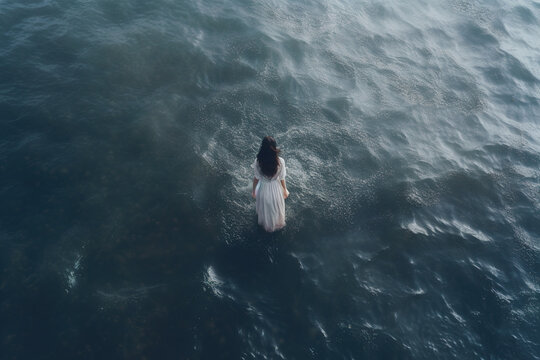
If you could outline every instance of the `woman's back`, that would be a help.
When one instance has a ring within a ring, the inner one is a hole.
[[[264,174],[263,173],[260,166],[259,165],[257,159],[255,159],[255,161],[252,167],[254,167],[255,171],[255,177],[260,180],[273,181],[284,179],[286,174],[285,162],[283,158],[282,157],[278,157],[279,161],[279,165],[278,165],[276,173],[272,176],[270,177]]]
[[[275,140],[270,137],[265,137],[258,156],[252,166],[254,168],[253,195],[256,200],[256,210],[258,217],[258,223],[265,228],[265,230],[271,232],[285,227],[285,200],[288,196],[288,192],[285,184],[286,168],[284,159],[278,156],[279,150],[275,145]],[[265,146],[269,147],[275,153],[275,157],[265,157],[259,155],[265,151]],[[260,159],[268,161],[262,165]],[[271,172],[273,164],[274,172]]]

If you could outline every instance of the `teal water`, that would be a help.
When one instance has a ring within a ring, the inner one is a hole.
[[[0,359],[435,359],[540,359],[540,3],[529,1],[263,1],[20,1],[0,1],[0,281]],[[253,160],[263,135],[275,136],[288,166],[287,228],[270,235],[258,228],[250,188]]]

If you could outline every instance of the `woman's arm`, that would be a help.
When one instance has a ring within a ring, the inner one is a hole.
[[[257,178],[254,178],[253,180],[252,197],[255,198],[256,198],[256,194],[255,193],[256,187],[259,181]]]
[[[286,199],[289,195],[289,191],[287,189],[285,180],[283,180],[285,179],[281,180],[281,184],[283,189],[284,198]]]

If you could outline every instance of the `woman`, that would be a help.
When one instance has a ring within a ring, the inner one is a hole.
[[[256,211],[258,215],[258,223],[263,226],[266,231],[271,232],[285,227],[285,200],[289,194],[285,182],[286,170],[284,160],[278,156],[280,151],[277,147],[276,141],[270,136],[264,137],[256,159],[252,166],[254,170],[252,197],[256,199]]]

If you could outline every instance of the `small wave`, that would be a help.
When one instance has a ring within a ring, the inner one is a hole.
[[[236,287],[231,282],[227,282],[218,275],[213,266],[208,266],[204,275],[203,284],[203,289],[210,290],[212,294],[218,298],[222,299],[226,298],[230,300],[236,301],[234,294]]]
[[[113,304],[118,303],[135,302],[140,301],[147,297],[154,290],[162,288],[166,286],[165,284],[158,284],[154,285],[144,286],[131,287],[127,287],[121,288],[117,290],[97,290],[96,293],[105,301]]]
[[[68,294],[71,290],[73,290],[77,284],[77,279],[79,271],[79,270],[81,266],[82,255],[78,254],[77,254],[75,259],[71,267],[67,268],[65,271],[66,282],[66,286],[65,290]]]
[[[402,224],[401,227],[410,231],[413,233],[428,236],[428,235],[447,234],[454,234],[464,238],[468,238],[471,237],[482,242],[491,242],[494,240],[482,231],[473,228],[464,222],[454,219],[449,220],[436,216],[434,224],[428,223],[420,225],[416,219],[414,219],[407,223]]]
[[[213,267],[209,266],[206,271],[204,279],[204,285],[212,291],[217,297],[222,298],[224,295],[223,289],[224,283],[217,275]]]

